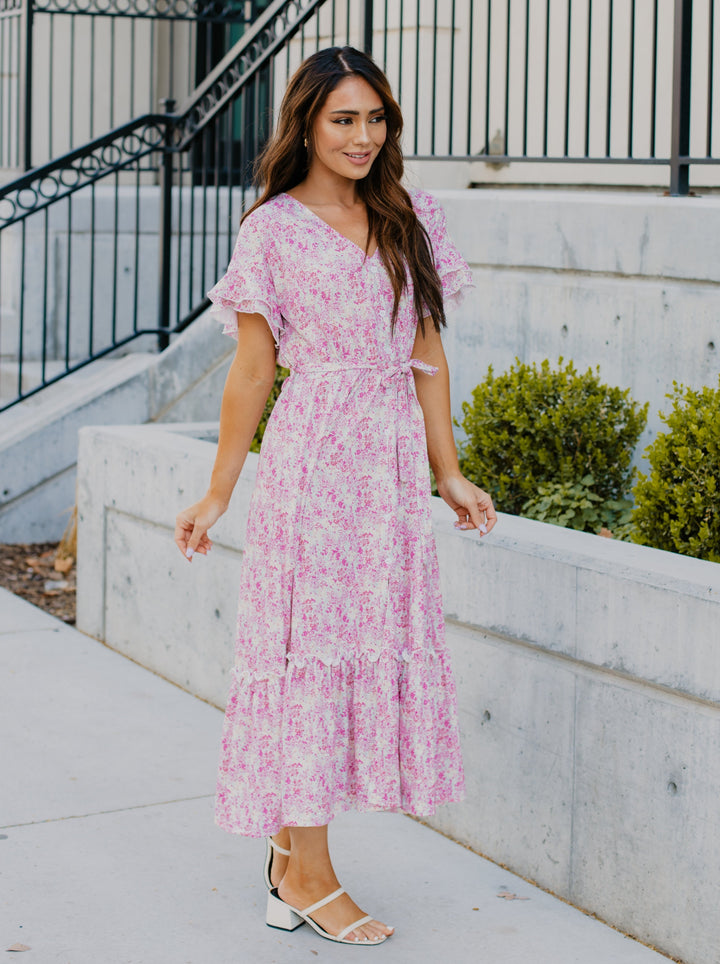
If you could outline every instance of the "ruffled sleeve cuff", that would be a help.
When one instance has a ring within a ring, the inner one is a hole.
[[[271,264],[270,239],[266,237],[262,221],[254,216],[258,212],[253,212],[242,224],[228,268],[225,274],[207,294],[212,303],[211,313],[215,315],[223,326],[223,333],[238,338],[237,313],[258,313],[265,317],[277,346],[279,346],[283,325],[283,320],[274,285]]]
[[[427,231],[431,242],[436,269],[442,285],[444,307],[446,311],[452,311],[460,305],[468,292],[475,287],[469,266],[448,236],[445,212],[433,196],[427,192],[419,191],[413,194],[413,204]]]

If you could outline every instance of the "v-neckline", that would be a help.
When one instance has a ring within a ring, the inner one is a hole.
[[[294,203],[298,205],[314,219],[319,222],[335,235],[342,239],[348,244],[364,255],[368,260],[372,259],[376,256],[378,249],[377,245],[371,254],[367,254],[365,250],[359,245],[330,224],[323,218],[302,202],[287,192],[282,192],[285,196],[290,198]]]

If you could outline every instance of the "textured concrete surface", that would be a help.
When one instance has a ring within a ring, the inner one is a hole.
[[[307,926],[289,935],[264,925],[263,842],[221,833],[212,822],[214,778],[222,716],[221,712],[0,589],[0,726],[3,732],[0,795],[0,949],[19,942],[31,948],[21,959],[38,964],[286,964],[309,960],[344,961],[350,951],[321,940]],[[397,964],[451,960],[466,964],[489,961],[511,964],[653,964],[666,958],[401,814],[350,814],[339,816],[330,829],[337,867],[345,884],[365,906],[395,925],[397,932],[388,943],[372,951],[373,958]]]
[[[663,425],[657,412],[670,410],[666,396],[674,380],[697,387],[717,384],[720,367],[720,283],[715,252],[720,223],[720,197],[669,198],[640,192],[499,189],[485,188],[470,192],[435,190],[447,214],[449,233],[472,268],[476,289],[451,319],[444,339],[452,376],[453,412],[462,418],[462,407],[491,364],[497,373],[505,371],[517,358],[528,363],[571,358],[580,371],[599,365],[601,378],[608,384],[630,389],[636,402],[649,402],[648,425],[641,439],[636,460]]]

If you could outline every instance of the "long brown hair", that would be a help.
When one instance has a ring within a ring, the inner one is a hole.
[[[394,294],[392,325],[396,322],[400,299],[407,286],[407,274],[412,282],[414,310],[424,335],[423,315],[429,315],[436,330],[445,325],[441,283],[434,265],[430,238],[414,211],[408,192],[401,185],[404,167],[400,142],[403,125],[402,115],[386,77],[370,56],[354,48],[347,46],[325,48],[308,57],[300,66],[290,80],[280,108],[276,131],[256,161],[255,178],[263,192],[244,217],[271,198],[298,185],[306,177],[312,150],[312,133],[315,120],[330,92],[347,76],[358,75],[368,82],[382,100],[386,119],[387,137],[368,175],[357,182],[358,196],[365,202],[368,219],[368,244],[374,236],[382,260],[390,277]]]

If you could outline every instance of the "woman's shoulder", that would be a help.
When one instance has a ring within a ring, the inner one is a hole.
[[[264,234],[267,233],[272,234],[276,226],[279,214],[284,208],[286,195],[278,194],[270,198],[245,216],[242,222],[241,230],[243,229]]]
[[[420,189],[411,189],[409,193],[412,204],[416,214],[424,220],[434,220],[437,216],[442,214],[442,208],[435,196],[428,191]]]
[[[422,190],[414,190],[409,192],[415,213],[433,242],[435,243],[445,236],[447,228],[445,211],[436,197],[428,191]]]

